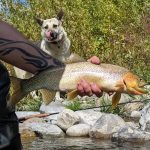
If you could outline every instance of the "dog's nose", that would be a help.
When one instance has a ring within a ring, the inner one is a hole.
[[[51,32],[50,34],[53,39],[56,39],[57,37],[57,33],[55,32]]]

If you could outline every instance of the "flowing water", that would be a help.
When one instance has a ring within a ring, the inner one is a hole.
[[[24,140],[23,143],[24,150],[108,150],[106,149],[111,150],[150,150],[150,140],[149,142],[141,143],[127,143],[113,142],[106,140],[95,139],[87,138],[74,138],[70,137],[66,138],[57,138],[48,137],[41,139],[39,138],[35,140],[31,141]]]

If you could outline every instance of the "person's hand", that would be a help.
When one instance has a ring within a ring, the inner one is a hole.
[[[97,97],[101,97],[103,93],[98,85],[94,83],[88,83],[86,80],[82,79],[77,85],[77,89],[80,96],[86,96],[84,95],[92,96],[94,93]],[[90,62],[94,64],[95,64],[99,65],[100,63],[100,59],[96,56],[94,56],[89,59],[87,60]]]
[[[95,64],[99,65],[100,63],[100,59],[96,56],[92,56],[91,58],[86,61],[88,61],[94,64]]]
[[[97,84],[93,83],[88,83],[86,80],[82,79],[77,85],[78,94],[81,96],[86,96],[84,95],[91,96],[94,94],[98,97],[101,97],[103,93],[102,92],[100,88]]]

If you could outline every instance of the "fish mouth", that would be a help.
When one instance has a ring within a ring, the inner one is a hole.
[[[143,87],[135,87],[135,90],[141,93],[142,94],[147,94],[149,92]]]

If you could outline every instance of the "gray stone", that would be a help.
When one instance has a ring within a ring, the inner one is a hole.
[[[142,142],[148,140],[150,140],[150,133],[143,131],[142,131],[139,129],[132,127],[128,125],[127,125],[120,127],[120,128],[117,132],[113,134],[112,139],[112,141],[127,142]]]
[[[107,139],[111,138],[112,134],[117,131],[119,127],[125,124],[124,120],[122,118],[117,115],[111,114],[103,114],[96,122],[92,128],[91,129],[89,133],[90,137],[98,138]]]
[[[80,119],[78,115],[73,111],[68,109],[63,110],[58,116],[57,119],[57,124],[61,129],[66,130],[70,127],[74,125],[75,124],[79,123]]]
[[[43,102],[40,108],[40,112],[45,113],[57,113],[58,111],[58,113],[63,111],[65,108],[61,102],[57,101],[54,102],[53,100],[52,102],[47,105],[46,106]]]
[[[141,102],[137,102],[133,103],[129,103],[124,106],[125,115],[126,114],[130,116],[133,111],[137,111],[141,110],[144,106],[145,105]]]
[[[142,109],[141,113],[141,117],[139,121],[140,125],[142,130],[150,132],[150,103],[148,104]]]
[[[86,124],[76,124],[78,125],[74,125],[67,129],[66,134],[69,136],[79,136],[77,137],[82,136],[88,136],[89,134],[90,126]]]
[[[28,111],[17,111],[16,114],[18,118],[23,117],[25,117],[31,115],[35,115],[40,114],[40,112]]]
[[[25,126],[27,126],[27,127],[33,131],[34,131],[44,136],[48,135],[56,137],[60,137],[64,136],[64,133],[58,126],[47,123],[31,123]]]
[[[132,119],[133,118],[137,118],[140,119],[141,115],[140,111],[133,111],[131,114]]]
[[[93,126],[98,119],[102,116],[102,113],[100,112],[95,111],[92,109],[88,110],[86,110],[78,111],[74,112],[80,117],[80,123],[83,123]]]

